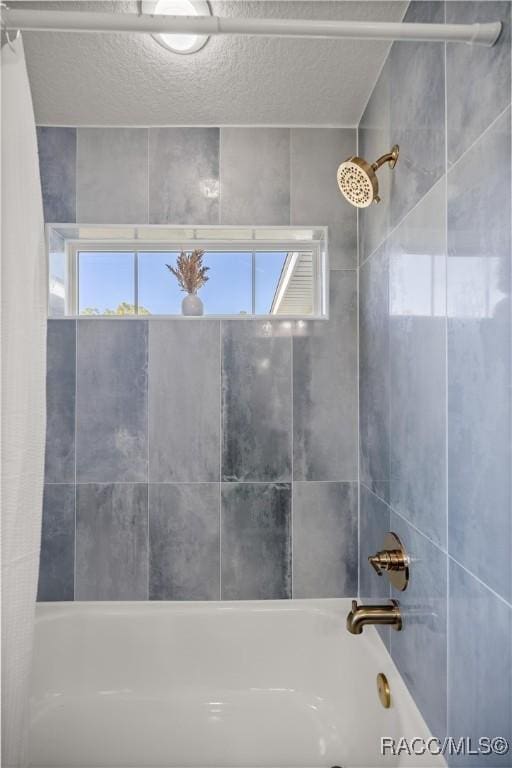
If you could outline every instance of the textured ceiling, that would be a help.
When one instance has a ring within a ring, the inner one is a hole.
[[[389,47],[388,43],[350,40],[306,40],[254,37],[212,37],[200,52],[187,56],[176,55],[162,48],[150,36],[105,34],[26,33],[24,37],[37,123],[56,125],[357,125]],[[329,0],[212,0],[212,13],[221,16],[401,21],[408,2],[400,0]],[[136,4],[128,2],[94,2],[79,0],[75,2],[10,2],[11,6],[58,8],[69,10],[135,11]]]

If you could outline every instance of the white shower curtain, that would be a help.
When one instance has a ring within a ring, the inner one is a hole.
[[[2,767],[9,768],[27,765],[27,709],[40,543],[44,462],[45,424],[46,278],[43,217],[34,116],[22,42],[19,38],[12,46],[4,45],[1,52],[1,246],[1,394],[2,413],[1,476],[2,580]]]

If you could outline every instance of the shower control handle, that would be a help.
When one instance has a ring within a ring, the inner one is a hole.
[[[396,549],[398,550],[383,550],[369,557],[368,559],[371,565],[380,577],[385,571],[398,571],[403,570],[406,566],[403,556],[403,551]]]
[[[390,532],[386,534],[383,549],[368,557],[369,563],[379,576],[386,573],[392,585],[397,589],[401,591],[405,590],[408,584],[409,578],[409,558],[399,538],[395,533]]]

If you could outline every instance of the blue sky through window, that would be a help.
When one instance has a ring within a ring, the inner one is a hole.
[[[79,263],[79,314],[87,310],[96,310],[100,315],[109,309],[114,311],[120,303],[134,304],[135,299],[134,290],[134,254],[122,252],[80,252]]]
[[[91,252],[81,251],[79,258],[79,314],[90,308],[102,315],[107,310],[115,311],[121,303],[133,304],[135,300],[135,254],[125,252]],[[204,262],[209,268],[209,280],[199,292],[204,304],[206,314],[251,314],[253,310],[253,258],[251,252],[212,252],[205,253]],[[181,314],[181,303],[184,296],[175,278],[167,269],[166,264],[175,265],[178,252],[138,252],[138,304],[152,314]],[[268,314],[287,254],[283,252],[257,252],[255,256],[255,281],[254,310],[256,314]]]

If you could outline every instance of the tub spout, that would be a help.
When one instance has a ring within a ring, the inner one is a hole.
[[[397,601],[393,600],[387,605],[358,605],[356,600],[352,600],[352,609],[347,617],[347,630],[353,634],[361,634],[365,625],[373,624],[376,625],[387,625],[391,626],[399,632],[402,628],[402,621],[399,606]]]

